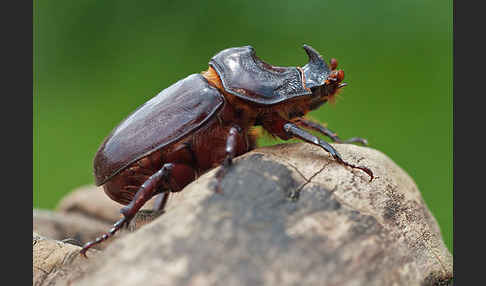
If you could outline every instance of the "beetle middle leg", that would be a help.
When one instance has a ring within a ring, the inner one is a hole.
[[[235,157],[238,136],[240,135],[241,129],[239,126],[235,125],[229,129],[228,136],[226,142],[225,157],[221,166],[216,175],[216,181],[215,191],[222,194],[221,186],[221,182],[224,175],[227,171],[227,169],[231,166],[233,158]]]
[[[366,139],[358,137],[354,137],[346,140],[343,140],[337,136],[337,134],[326,127],[316,122],[314,122],[310,120],[302,118],[298,118],[293,121],[297,126],[316,131],[330,138],[333,142],[342,143],[360,143],[363,145],[368,145],[368,143]]]

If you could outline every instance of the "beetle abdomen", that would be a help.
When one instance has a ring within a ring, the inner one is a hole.
[[[178,192],[199,175],[216,166],[221,164],[226,155],[225,150],[226,145],[225,136],[228,132],[229,127],[220,125],[219,121],[213,119],[212,121],[208,122],[209,128],[199,129],[182,140],[161,149],[157,150],[149,155],[134,162],[108,180],[104,185],[104,191],[112,200],[125,205],[131,202],[134,196],[141,186],[148,178],[159,170],[166,163],[171,163],[175,166],[169,178],[169,182],[162,182],[157,187],[155,194],[167,189],[173,192]],[[255,136],[246,132],[241,132],[236,138],[235,155],[241,155],[255,148]]]
[[[94,160],[95,184],[101,185],[134,162],[182,138],[205,124],[220,108],[223,104],[224,98],[217,89],[209,85],[208,81],[201,74],[194,74],[175,83],[138,108],[115,128],[99,148]]]
[[[136,193],[142,185],[166,163],[173,163],[172,172],[167,181],[161,181],[156,187],[154,195],[164,190],[169,190],[173,192],[178,192],[190,182],[194,180],[197,174],[197,167],[191,155],[191,151],[185,147],[184,142],[179,142],[167,149],[160,149],[141,159],[133,163],[119,173],[115,175],[103,185],[105,193],[113,200],[121,204],[127,205],[131,202]]]
[[[305,87],[302,71],[296,67],[276,67],[264,62],[256,56],[254,49],[250,45],[245,47],[231,48],[221,51],[212,58],[209,65],[216,70],[222,82],[225,91],[248,101],[266,105],[278,103],[292,98],[304,95],[310,95],[313,93],[309,89]]]

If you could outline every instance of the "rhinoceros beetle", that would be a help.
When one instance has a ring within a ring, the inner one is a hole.
[[[331,145],[301,128],[312,130],[327,136],[334,142],[367,144],[365,139],[355,137],[344,141],[327,128],[302,116],[333,99],[339,90],[346,85],[343,81],[344,72],[337,69],[337,62],[334,58],[327,65],[319,53],[310,46],[303,45],[310,61],[303,67],[280,67],[271,65],[259,59],[251,46],[229,48],[218,53],[209,61],[209,69],[199,74],[193,74],[173,84],[139,107],[117,126],[105,139],[94,157],[94,172],[96,185],[103,185],[105,193],[113,200],[124,205],[121,211],[123,217],[106,233],[94,241],[86,243],[80,253],[84,255],[89,248],[107,239],[129,222],[145,203],[155,195],[159,195],[155,208],[162,211],[171,192],[178,192],[200,175],[210,169],[222,165],[216,175],[216,191],[220,191],[220,181],[235,157],[250,151],[256,147],[256,134],[253,127],[260,126],[272,135],[285,140],[297,138],[324,148],[339,164],[364,171],[373,179],[373,173],[367,168],[347,163]]]

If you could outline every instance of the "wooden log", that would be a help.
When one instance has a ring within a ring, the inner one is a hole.
[[[333,144],[345,160],[353,164],[365,166],[373,171],[375,178],[371,183],[366,173],[340,165],[324,151],[308,143],[278,145],[255,150],[236,159],[222,182],[223,194],[214,193],[212,187],[216,170],[212,170],[170,198],[166,212],[141,228],[116,240],[97,255],[89,258],[89,266],[82,272],[62,283],[80,285],[347,285],[452,285],[452,256],[443,243],[437,222],[428,210],[414,181],[386,155],[374,149],[344,144]]]

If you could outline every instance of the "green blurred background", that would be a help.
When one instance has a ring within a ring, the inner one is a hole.
[[[169,85],[186,76],[207,69],[208,60],[220,50],[233,46],[252,45],[260,58],[274,65],[287,66],[302,66],[308,61],[301,44],[310,44],[326,58],[336,57],[345,74],[346,87],[336,105],[323,107],[311,114],[344,137],[360,136],[368,139],[371,146],[387,154],[414,178],[426,202],[439,223],[447,246],[452,251],[453,235],[452,52],[452,0],[338,1],[105,1],[84,0],[79,1],[34,1],[34,54],[33,207],[53,209],[64,194],[81,185],[93,183],[92,159],[103,138],[130,112]],[[276,142],[262,141],[264,145]]]

